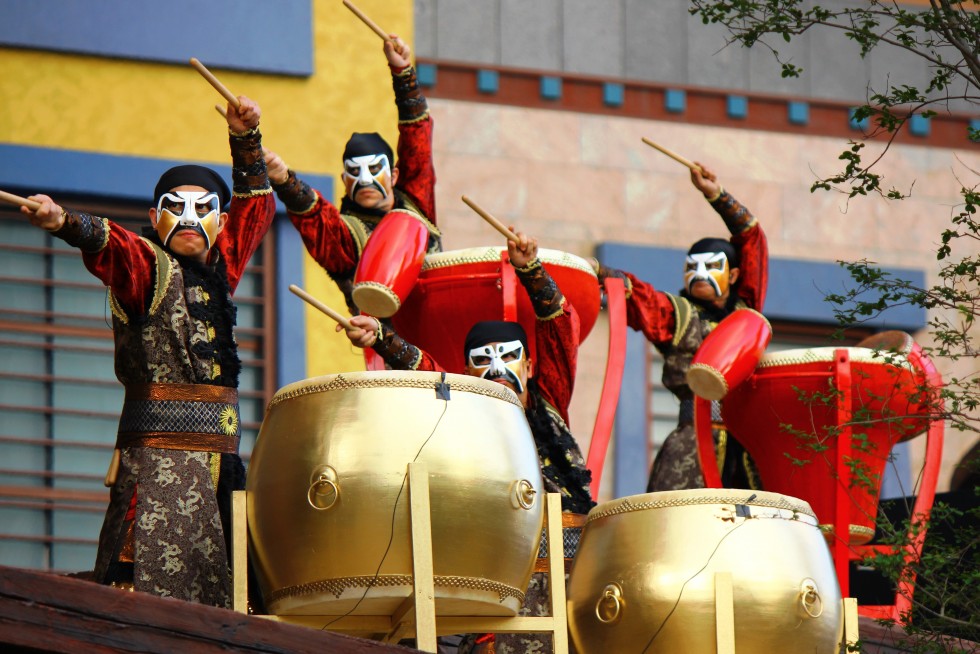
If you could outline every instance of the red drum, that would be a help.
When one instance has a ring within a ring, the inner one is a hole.
[[[851,483],[839,489],[848,494],[852,505],[849,543],[864,544],[873,537],[882,474],[894,444],[924,431],[928,426],[929,399],[926,371],[901,353],[884,354],[866,347],[835,348],[827,347],[781,351],[765,355],[750,378],[730,391],[722,405],[722,418],[735,437],[744,445],[756,463],[766,492],[790,493],[809,503],[827,532],[835,516],[834,496],[839,483],[837,464],[841,442],[851,450],[845,454]]]
[[[529,337],[530,358],[535,358],[534,330],[536,318],[528,296],[517,279],[512,266],[502,263],[506,258],[506,248],[490,246],[431,254],[427,256],[414,289],[391,320],[395,328],[402,337],[426,351],[450,372],[465,373],[465,362],[462,350],[466,335],[475,322],[487,320],[515,320],[521,323]],[[594,325],[600,308],[600,294],[597,276],[587,261],[577,256],[557,250],[539,249],[538,256],[580,318],[580,341],[584,341]]]
[[[927,392],[930,406],[938,406],[939,400],[938,394],[941,378],[935,366],[909,334],[896,330],[891,330],[878,333],[864,339],[857,344],[858,347],[864,347],[880,351],[887,356],[887,352],[905,355],[914,369],[921,372],[927,380],[923,385],[930,388],[922,388]],[[916,431],[900,437],[898,441],[904,441],[919,435],[923,431]]]
[[[695,394],[709,400],[722,400],[731,389],[739,385],[753,373],[772,337],[772,329],[766,318],[754,309],[745,308],[737,310],[722,320],[712,332],[706,337],[694,356],[687,374],[687,383]]]
[[[352,294],[354,302],[363,313],[383,318],[392,316],[398,311],[403,301],[411,291],[421,270],[428,244],[429,231],[423,220],[417,214],[396,210],[387,214],[372,232],[365,245],[355,275]]]

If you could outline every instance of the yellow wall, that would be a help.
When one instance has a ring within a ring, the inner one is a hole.
[[[190,67],[0,48],[0,142],[103,153],[228,164],[228,149],[225,125],[212,106],[224,100]],[[380,39],[338,1],[314,0],[314,75],[306,79],[217,70],[213,71],[230,90],[256,100],[261,105],[264,143],[297,170],[337,176],[341,170],[341,153],[352,131],[378,131],[394,145],[397,138],[397,121],[387,64]],[[342,335],[335,334],[331,321],[312,308],[306,313],[308,376],[363,368],[362,358]],[[358,6],[385,29],[413,42],[412,2],[408,0],[358,0]],[[304,288],[341,311],[346,305],[325,273],[306,254]],[[261,27],[255,43],[261,43]]]

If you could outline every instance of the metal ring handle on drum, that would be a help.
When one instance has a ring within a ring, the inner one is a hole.
[[[530,510],[534,506],[534,502],[537,492],[530,481],[521,478],[516,484],[515,492],[517,501],[520,507],[526,510]]]
[[[823,601],[819,594],[816,583],[813,579],[807,578],[801,582],[800,593],[800,603],[803,610],[810,618],[818,618],[822,615],[824,608]],[[815,614],[810,608],[817,605],[818,609]]]
[[[325,465],[315,469],[311,475],[311,484],[308,490],[307,497],[308,502],[313,509],[319,511],[323,511],[328,510],[334,506],[339,498],[340,491],[337,482],[337,473],[332,467]],[[333,498],[328,503],[316,502],[315,498],[328,494],[320,491],[324,486],[332,489]]]
[[[624,604],[622,587],[615,583],[609,583],[605,587],[596,603],[595,610],[595,614],[600,623],[607,624],[611,624],[616,622],[620,618]],[[601,610],[604,604],[610,604],[613,608],[610,615],[604,617],[604,612]]]

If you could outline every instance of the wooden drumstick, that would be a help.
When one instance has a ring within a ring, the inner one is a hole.
[[[650,146],[678,162],[692,170],[701,171],[701,167],[689,160],[656,143],[642,136],[641,140],[646,144]]]
[[[240,103],[237,97],[226,87],[196,58],[191,58],[190,63],[213,87],[217,91],[233,105],[236,109],[240,107]]]
[[[353,13],[366,25],[380,37],[385,41],[391,41],[391,36],[366,15],[349,0],[343,0],[343,4]]]
[[[509,240],[517,244],[521,243],[516,234],[515,234],[496,218],[481,208],[465,195],[460,198],[466,204]]]
[[[334,320],[340,324],[346,329],[352,329],[353,326],[348,319],[328,306],[324,304],[294,284],[290,284],[288,288],[293,293]]]
[[[37,211],[41,207],[40,203],[17,195],[0,190],[0,200],[13,204],[27,207],[33,211]]]

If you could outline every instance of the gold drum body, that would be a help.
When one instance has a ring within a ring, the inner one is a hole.
[[[735,651],[739,654],[770,652],[806,652],[810,654],[837,654],[844,623],[840,591],[830,553],[808,503],[784,495],[732,489],[697,489],[650,493],[626,497],[595,506],[589,514],[569,578],[567,607],[571,638],[579,654],[606,654],[613,652],[700,654],[716,651],[715,573],[726,572],[732,574]]]
[[[280,615],[390,615],[414,593],[407,471],[409,462],[424,461],[429,477],[436,604],[437,615],[511,616],[521,607],[534,564],[543,524],[543,487],[534,442],[517,395],[500,384],[464,375],[445,374],[449,401],[436,397],[441,373],[380,371],[347,373],[313,378],[282,387],[271,401],[254,448],[247,479],[250,552],[268,611]]]

